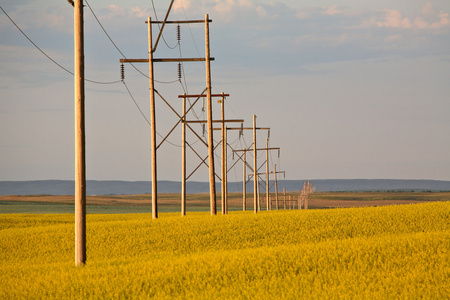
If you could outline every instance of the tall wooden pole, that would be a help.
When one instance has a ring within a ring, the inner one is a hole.
[[[266,210],[271,210],[269,196],[269,191],[270,187],[269,182],[269,151],[270,150],[266,150]],[[268,149],[269,147],[269,138],[266,138],[266,148]]]
[[[284,210],[286,210],[286,188],[283,188],[283,196],[284,194],[283,200],[284,206]]]
[[[226,182],[226,168],[225,163],[226,165],[226,155],[225,128],[225,124],[226,123],[222,122],[221,127],[221,139],[222,143],[221,156],[222,156],[221,165],[222,170],[221,174],[222,180],[221,187],[222,209],[222,214],[226,214]],[[221,100],[221,120],[223,121],[225,120],[224,105],[224,98],[222,95]]]
[[[254,156],[253,160],[254,170],[254,213],[257,213],[258,209],[258,181],[259,183],[257,172],[257,154],[256,135],[256,115],[253,115],[253,146],[254,150],[253,152]]]
[[[181,197],[182,207],[181,212],[182,216],[186,216],[186,124],[184,121],[182,124],[182,190]],[[186,112],[186,97],[183,97],[183,109],[182,107],[183,115],[183,121],[187,120],[185,116]]]
[[[229,213],[228,212],[228,184],[227,186],[228,179],[227,175],[228,175],[227,155],[227,126],[225,126],[224,135],[224,142],[225,146],[224,157],[224,171],[225,169],[223,181],[224,181],[224,187],[225,191],[224,195],[225,203],[225,214]]]
[[[258,198],[257,196],[258,206],[258,211],[261,211],[261,199],[260,194],[261,190],[259,178],[259,173],[258,176],[258,181],[257,190]]]
[[[84,67],[84,55],[83,0],[74,0],[74,53],[75,71],[74,81],[75,89],[75,262],[76,266],[84,265],[86,261],[86,179],[85,156],[85,106]]]
[[[151,129],[151,145],[152,167],[152,215],[153,219],[158,218],[157,203],[157,152],[156,135],[156,123],[155,102],[154,79],[153,57],[152,36],[152,30],[151,19],[149,16],[148,21],[148,37],[149,59],[149,72],[150,94],[150,107]]]
[[[278,192],[277,181],[276,164],[274,164],[275,184],[275,192],[276,206],[276,210],[279,210]]]
[[[213,129],[212,116],[212,108],[211,85],[210,56],[209,33],[209,17],[207,13],[205,16],[205,50],[206,54],[205,56],[206,74],[207,96],[207,115],[208,137],[208,144],[209,166],[210,197],[210,205],[211,215],[216,215],[217,210],[216,207],[216,194],[215,181],[214,158]]]
[[[305,210],[307,210],[308,209],[309,195],[311,188],[311,186],[309,181],[308,179],[307,190],[307,191],[305,203]]]
[[[306,210],[306,183],[304,182],[302,191],[301,191],[303,206]]]
[[[244,151],[243,158],[243,211],[246,211],[246,181],[247,183],[246,176],[246,151]]]

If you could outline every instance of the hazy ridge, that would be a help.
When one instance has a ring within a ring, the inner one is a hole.
[[[450,191],[450,181],[426,180],[403,180],[381,179],[328,179],[326,180],[311,180],[310,182],[316,187],[317,191],[385,191],[389,190],[402,191]],[[66,180],[37,180],[35,181],[0,181],[0,195],[37,195],[41,194],[58,195],[74,195],[74,181]],[[135,194],[151,193],[151,181],[103,181],[87,180],[87,195]],[[179,193],[181,190],[181,182],[169,181],[160,181],[158,184],[158,193]],[[280,180],[277,185],[280,192],[284,187],[288,191],[293,191],[300,190],[303,185],[304,180]],[[209,182],[187,182],[187,193],[209,193]],[[237,192],[242,191],[242,182],[229,182],[228,185],[229,192]],[[253,182],[247,184],[247,192],[253,192]],[[217,189],[220,190],[220,184],[216,184]],[[270,190],[274,192],[274,187]]]

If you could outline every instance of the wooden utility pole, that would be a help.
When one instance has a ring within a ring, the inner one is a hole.
[[[260,190],[261,190],[259,178],[259,174],[257,174],[258,178],[257,192],[258,196],[257,195],[258,207],[258,211],[261,211],[261,203]]]
[[[215,181],[214,158],[214,154],[212,114],[211,82],[210,59],[209,32],[209,18],[207,13],[205,16],[205,53],[206,77],[207,99],[207,116],[208,138],[209,171],[210,193],[210,199],[211,215],[216,215],[217,210],[216,205],[216,194]]]
[[[226,152],[227,148],[226,139],[226,132],[225,123],[224,121],[221,125],[221,136],[222,136],[221,140],[222,140],[221,156],[222,161],[221,162],[221,175],[222,179],[221,184],[221,196],[222,202],[221,200],[222,208],[222,214],[226,214],[226,182],[227,184],[226,177],[227,170],[226,161]],[[221,102],[221,120],[223,121],[225,120],[225,116],[224,103],[225,98],[223,95],[219,101],[220,104]]]
[[[257,213],[258,209],[258,186],[259,182],[257,172],[257,153],[256,134],[256,115],[253,115],[253,144],[254,150],[253,152],[254,156],[253,160],[254,170],[254,213]]]
[[[243,158],[243,211],[246,211],[246,182],[247,184],[246,175],[246,163],[246,151],[244,151]]]
[[[277,175],[276,168],[276,164],[274,164],[275,184],[275,190],[276,206],[276,210],[279,210],[278,193],[277,180],[277,178],[276,173]]]
[[[151,19],[149,16],[148,21],[148,38],[149,60],[149,73],[150,95],[150,101],[151,135],[151,145],[152,167],[152,218],[155,219],[158,217],[157,200],[157,153],[156,146],[157,148],[156,139],[156,124],[155,101],[154,78],[153,57],[152,34],[152,30]]]
[[[271,210],[270,196],[269,189],[270,191],[269,178],[269,150],[268,150],[266,152],[266,210]],[[267,150],[269,147],[269,138],[266,138],[266,146]]]
[[[75,92],[75,262],[76,266],[84,265],[86,261],[86,185],[85,150],[85,108],[84,65],[84,51],[83,0],[74,0],[74,50],[75,74],[74,78]]]
[[[182,191],[181,196],[182,208],[181,212],[182,216],[186,216],[186,123],[182,121]],[[186,116],[186,97],[183,97],[183,109],[182,107],[183,115],[182,114],[183,121],[187,120],[186,119],[185,114]],[[187,94],[183,94],[184,96]]]
[[[308,208],[308,206],[310,194],[312,191],[312,186],[309,181],[308,179],[307,188],[307,196],[305,206],[306,211]]]
[[[85,264],[86,260],[86,185],[85,150],[85,102],[84,71],[84,51],[83,0],[75,0],[74,5],[74,32],[75,60],[75,77],[74,81],[75,89],[75,263],[77,266]]]
[[[224,200],[223,198],[224,204],[224,211],[226,215],[228,212],[228,173],[227,154],[227,126],[225,126],[224,131],[224,139],[223,143],[225,144],[224,155],[224,173],[222,179],[222,180],[224,183]]]

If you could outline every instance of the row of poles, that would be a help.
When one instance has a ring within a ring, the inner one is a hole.
[[[149,54],[149,59],[120,59],[120,63],[149,63],[149,69],[151,134],[152,176],[152,218],[158,218],[157,166],[157,150],[178,125],[182,123],[182,189],[181,193],[182,215],[186,215],[186,181],[193,173],[187,176],[186,169],[186,145],[200,158],[201,162],[194,172],[202,165],[207,165],[209,170],[210,204],[211,215],[217,215],[216,176],[222,183],[222,213],[227,213],[227,175],[229,170],[227,166],[227,149],[231,148],[234,153],[244,152],[238,157],[244,161],[244,168],[248,167],[253,171],[254,187],[254,212],[258,211],[259,172],[257,165],[257,151],[281,150],[278,148],[269,148],[267,139],[267,147],[258,149],[256,142],[257,130],[270,130],[270,128],[256,127],[256,116],[253,114],[253,127],[243,127],[243,119],[225,119],[224,104],[229,94],[212,94],[210,64],[215,59],[210,55],[209,34],[209,23],[213,22],[206,13],[204,20],[168,21],[168,12],[164,21],[152,21],[150,17],[146,22],[148,26]],[[180,115],[170,104],[154,87],[154,63],[165,62],[194,62],[196,61],[205,62],[206,78],[206,87],[202,93],[189,95],[185,94],[177,96],[183,99],[183,109]],[[155,58],[154,54],[163,30],[166,24],[191,24],[194,23],[205,23],[205,58]],[[155,100],[156,96],[162,99],[177,116],[179,120],[158,145],[156,141],[156,123]],[[234,150],[227,142],[227,132],[233,130],[253,130],[253,143],[248,149]],[[200,98],[206,98],[207,104],[207,121],[197,120],[193,121],[187,120],[186,116]],[[221,130],[222,160],[222,171],[220,176],[215,172],[214,151],[219,144],[214,145],[213,130]],[[206,158],[202,158],[194,148],[186,142],[186,132],[188,128],[208,149],[208,154]],[[208,135],[206,143],[189,124],[193,123],[206,123]],[[220,98],[221,108],[221,120],[213,120],[212,105],[212,98]],[[152,36],[152,24],[157,24],[162,26],[154,46]],[[242,158],[248,151],[253,152],[253,168]],[[225,123],[241,123],[241,127],[227,127]],[[185,99],[197,98],[188,108]],[[267,176],[266,189],[269,189],[268,183],[269,167],[267,158]],[[220,128],[213,128],[214,123],[222,123]],[[246,179],[244,173],[244,199],[246,194],[245,189]],[[278,174],[275,169],[271,174]]]
[[[174,1],[172,0],[166,15],[164,21],[152,21],[150,17],[146,22],[148,26],[148,59],[121,59],[120,63],[149,63],[150,103],[151,143],[152,185],[152,218],[158,218],[157,159],[157,150],[173,131],[178,124],[182,123],[182,215],[186,215],[186,180],[203,164],[207,165],[209,170],[210,204],[211,215],[217,214],[215,177],[219,177],[222,183],[222,213],[226,214],[228,209],[227,200],[227,176],[229,169],[227,165],[227,149],[230,148],[243,162],[244,167],[243,190],[243,209],[246,210],[246,173],[247,167],[253,172],[252,176],[254,181],[254,210],[255,214],[260,209],[259,188],[260,175],[257,163],[257,151],[267,151],[266,164],[266,205],[268,210],[271,206],[269,179],[269,174],[275,174],[275,184],[277,173],[285,173],[277,170],[274,164],[274,172],[269,172],[268,152],[272,150],[279,150],[279,148],[269,148],[267,137],[266,148],[257,149],[256,138],[257,130],[270,130],[270,128],[256,127],[256,116],[253,114],[253,127],[229,127],[224,124],[231,122],[238,122],[242,124],[245,120],[226,120],[224,113],[224,102],[228,94],[212,94],[211,87],[211,80],[210,61],[215,60],[210,56],[209,33],[209,25],[211,21],[206,13],[205,20],[168,21],[168,17]],[[84,83],[84,53],[83,0],[70,1],[74,8],[74,17],[75,89],[75,265],[84,265],[86,261],[86,174],[85,151],[85,123],[84,108],[85,104]],[[178,114],[154,87],[154,63],[163,62],[193,62],[200,61],[205,62],[206,76],[206,88],[198,95],[179,95],[183,100],[182,114]],[[166,24],[189,24],[192,23],[205,23],[205,58],[155,58],[154,54]],[[172,110],[179,118],[178,122],[164,139],[157,145],[156,140],[156,121],[155,98],[157,94]],[[253,130],[253,144],[245,149],[235,150],[227,142],[227,134],[228,130]],[[203,97],[207,99],[207,121],[190,121],[185,118],[197,101]],[[216,174],[214,164],[214,150],[219,145],[214,146],[213,130],[221,130],[222,136],[221,142],[222,148],[222,171],[220,177]],[[208,149],[208,154],[206,158],[202,158],[186,141],[186,133],[187,129],[194,133]],[[186,145],[194,151],[201,160],[200,164],[188,177],[186,171]],[[189,123],[206,123],[208,135],[207,142],[203,141]],[[218,96],[222,105],[222,113],[221,120],[213,120],[212,109],[212,100]],[[153,46],[152,23],[161,25],[159,34]],[[246,152],[253,152],[253,167],[247,163]],[[185,100],[189,98],[198,98],[187,108]],[[221,128],[214,128],[212,123],[221,123]]]

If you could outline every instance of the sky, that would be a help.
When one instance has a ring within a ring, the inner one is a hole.
[[[228,93],[225,103],[226,119],[245,119],[244,126],[252,126],[252,115],[257,115],[257,126],[270,127],[270,134],[260,129],[257,135],[257,148],[265,148],[268,136],[270,147],[280,147],[281,151],[270,151],[269,167],[285,172],[285,179],[423,179],[450,180],[450,0],[347,1],[256,0],[176,0],[168,20],[204,19],[207,13],[210,18],[211,68],[213,93]],[[10,181],[54,179],[74,180],[74,79],[68,71],[73,71],[73,9],[65,0],[0,0],[0,5],[28,37],[59,66],[54,63],[25,38],[4,13],[0,12],[0,181]],[[148,58],[147,17],[156,18],[150,0],[122,1],[90,0],[85,8],[85,42],[86,84],[86,174],[88,180],[151,180],[149,99],[148,63],[125,65],[125,80],[121,81],[119,60],[123,57],[113,44],[128,58]],[[178,94],[200,94],[206,86],[204,62],[183,63],[181,83],[178,79],[177,63],[155,63],[156,90],[180,113],[181,103]],[[154,57],[205,57],[204,24],[181,25],[181,41],[177,42],[176,25],[167,25]],[[177,127],[158,150],[158,179],[181,181],[181,126]],[[158,96],[157,97],[157,132],[164,137],[179,119]],[[228,141],[236,150],[252,145],[252,132],[229,131]],[[188,120],[204,120],[206,104],[200,99],[188,116]],[[206,147],[189,131],[187,141],[203,158],[206,154]],[[154,0],[157,18],[164,19],[170,0]],[[228,181],[242,181],[242,163],[238,162],[229,174]],[[188,175],[201,163],[196,154],[188,150]],[[189,180],[208,181],[208,169],[202,165]],[[265,171],[265,151],[258,151],[259,166]],[[220,106],[215,99],[213,103],[214,119],[220,119]],[[216,150],[216,172],[220,170],[220,151]],[[233,165],[238,158],[229,153],[228,164]],[[194,123],[193,128],[202,137],[202,126]],[[215,131],[214,140],[220,141],[219,131]],[[91,9],[111,39],[102,30]],[[154,24],[153,36],[160,30]],[[227,123],[232,127],[241,124]]]

